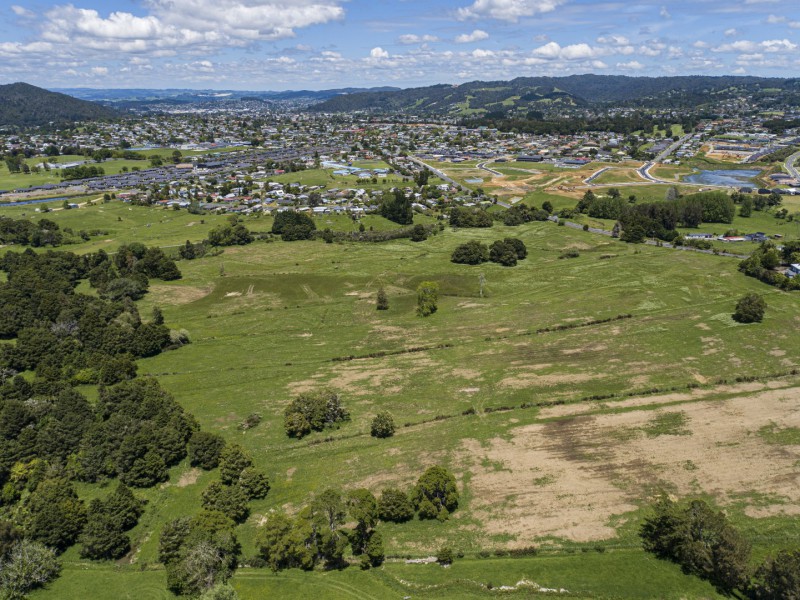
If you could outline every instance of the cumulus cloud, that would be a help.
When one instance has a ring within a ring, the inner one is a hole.
[[[537,57],[548,59],[579,60],[583,60],[593,58],[598,55],[598,51],[587,44],[583,43],[561,47],[557,42],[550,42],[533,50],[532,54]]]
[[[670,19],[671,15],[668,11],[666,7],[667,6],[662,6],[659,13],[660,17],[664,18],[665,19]]]
[[[106,67],[101,67],[97,66],[99,67],[92,67],[90,70],[91,75],[96,76],[104,76],[108,75],[109,71],[110,70]]]
[[[730,28],[724,31],[724,35],[727,37],[734,37],[738,35],[739,33],[737,29],[733,28]]]
[[[457,17],[462,20],[477,18],[488,18],[513,22],[517,22],[521,18],[554,11],[560,5],[566,0],[475,0],[471,6],[458,8]]]
[[[455,43],[470,43],[487,39],[489,38],[489,34],[483,30],[475,29],[471,33],[458,35],[455,39]]]
[[[771,14],[766,18],[766,23],[771,24],[778,24],[786,22],[787,18],[784,16],[779,16],[772,14]]]
[[[294,0],[287,2],[280,0],[146,0],[146,5],[164,22],[174,26],[200,32],[219,31],[231,37],[243,37],[247,39],[277,39],[294,35],[294,29],[321,24],[344,18],[344,9],[334,0]]]
[[[373,47],[370,52],[370,57],[374,59],[384,59],[389,58],[389,52],[380,47]]]
[[[431,35],[427,35],[405,34],[400,36],[399,36],[398,40],[401,44],[410,45],[414,44],[431,43],[439,41],[438,37]]]
[[[53,51],[53,45],[45,42],[36,42],[25,44],[17,42],[0,42],[0,56],[4,56],[6,57],[27,55],[42,54],[46,54]]]
[[[259,41],[274,40],[293,37],[296,29],[328,22],[342,18],[345,12],[336,0],[293,0],[290,7],[278,0],[145,0],[145,5],[152,13],[142,17],[121,11],[110,12],[106,17],[96,10],[79,8],[69,4],[56,6],[46,12],[41,25],[42,39],[54,43],[59,43],[76,50],[94,50],[103,52],[142,53],[154,50],[164,55],[181,48],[218,49],[234,46],[246,46]]]
[[[772,53],[789,52],[796,50],[798,45],[786,39],[780,40],[767,40],[759,42],[744,40],[740,40],[729,44],[725,44],[712,48],[712,52],[719,52],[723,53],[728,52],[751,53],[760,52]]]
[[[632,70],[636,71],[644,69],[645,65],[635,60],[623,63],[617,63],[616,66],[617,68],[625,70]]]

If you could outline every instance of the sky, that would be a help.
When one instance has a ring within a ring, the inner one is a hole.
[[[586,73],[649,76],[700,74],[800,77],[800,13],[796,0],[627,0],[623,1],[549,0],[74,0],[70,3],[36,0],[29,2],[0,1],[0,83],[23,81],[43,87],[232,89],[237,90],[285,90],[383,86],[412,87],[441,83],[455,84],[476,80],[504,80],[522,76],[557,76]]]

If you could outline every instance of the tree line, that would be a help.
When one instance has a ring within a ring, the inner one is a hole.
[[[715,510],[703,500],[676,502],[662,495],[652,507],[651,515],[646,518],[640,529],[644,549],[660,558],[679,564],[684,571],[698,576],[709,581],[725,594],[732,595],[738,592],[754,600],[790,600],[800,598],[800,549],[782,550],[767,558],[754,570],[751,565],[751,545],[731,523],[723,512]]]

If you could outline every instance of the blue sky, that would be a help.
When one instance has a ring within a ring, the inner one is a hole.
[[[0,83],[24,81],[45,87],[123,87],[268,90],[311,89],[389,85],[404,87],[528,76],[586,73],[639,75],[728,74],[792,77],[800,76],[800,14],[796,0],[589,1],[581,0],[74,0],[68,3],[39,0],[30,2],[0,1]]]

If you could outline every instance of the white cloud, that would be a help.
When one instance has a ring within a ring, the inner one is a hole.
[[[72,5],[55,6],[45,13],[41,26],[42,40],[65,45],[65,51],[98,51],[105,55],[153,52],[156,56],[174,54],[177,49],[190,47],[205,50],[247,46],[259,41],[293,37],[296,29],[340,19],[344,16],[344,11],[338,4],[339,0],[292,0],[290,8],[279,0],[143,0],[152,13],[141,17],[127,12],[117,11],[104,16],[96,10],[77,8]]]
[[[645,68],[645,65],[637,61],[633,60],[625,63],[617,63],[616,66],[617,68],[625,70],[641,70]]]
[[[696,41],[691,45],[695,48],[702,49],[709,48],[710,46],[707,42],[700,40]]]
[[[599,53],[598,51],[587,44],[583,43],[562,47],[556,42],[551,42],[535,49],[531,53],[536,57],[548,59],[579,60],[583,60],[596,57]]]
[[[628,38],[624,36],[613,34],[615,35],[601,36],[596,39],[597,43],[608,45],[621,46],[625,46],[631,44]]]
[[[36,16],[36,13],[28,9],[17,5],[13,5],[10,7],[16,16],[26,18],[32,18]]]
[[[430,43],[439,41],[438,37],[431,35],[427,35],[406,34],[399,36],[398,41],[402,44],[410,45],[415,44]]]
[[[52,52],[53,48],[52,44],[44,42],[33,42],[29,44],[24,44],[17,42],[0,42],[0,56],[10,57],[11,56],[17,56],[39,54],[47,54]]]
[[[294,29],[321,24],[344,18],[344,10],[336,0],[292,0],[288,3],[284,0],[145,0],[145,4],[165,23],[199,32],[218,31],[233,38],[258,39],[276,39],[294,36]]]
[[[737,29],[734,28],[730,28],[724,31],[724,35],[727,37],[733,37],[738,35],[739,33]]]
[[[370,52],[370,57],[374,59],[385,59],[389,58],[389,53],[381,47],[373,47]]]
[[[779,2],[779,0],[745,0],[744,4],[748,5],[761,4],[774,4]]]
[[[779,16],[772,14],[771,14],[766,18],[766,23],[771,24],[778,24],[786,22],[787,18],[784,16]]]
[[[712,52],[731,52],[746,53],[765,52],[769,53],[790,52],[795,50],[799,47],[794,43],[786,39],[780,40],[767,40],[759,42],[755,42],[746,40],[740,40],[729,44],[725,44],[712,48]]]
[[[470,43],[487,39],[489,38],[489,34],[483,30],[475,29],[471,33],[458,35],[455,39],[455,43]]]
[[[671,15],[668,11],[666,7],[667,6],[662,6],[659,13],[660,17],[664,18],[665,19],[670,19]]]
[[[479,59],[486,58],[490,58],[495,56],[494,52],[490,50],[476,49],[471,52],[471,56]]]
[[[108,75],[109,71],[110,70],[106,67],[92,67],[90,70],[91,75],[96,76],[104,76]]]
[[[566,0],[475,0],[472,5],[458,9],[457,15],[459,19],[486,18],[515,22],[522,18],[553,11]]]

